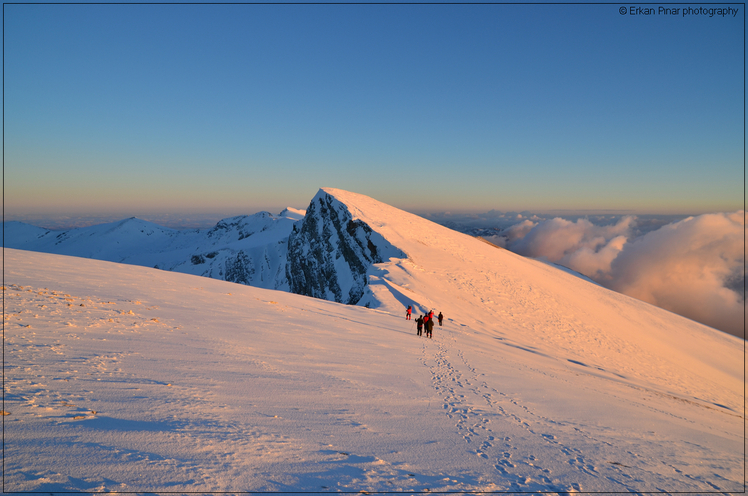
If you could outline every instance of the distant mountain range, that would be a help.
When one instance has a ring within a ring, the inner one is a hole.
[[[135,218],[87,227],[58,231],[47,230],[18,222],[4,222],[4,246],[8,247],[145,266],[209,277],[270,289],[289,289],[285,276],[287,243],[294,224],[304,218],[304,211],[286,209],[277,216],[264,211],[250,216],[239,216],[221,220],[211,229],[174,230]]]

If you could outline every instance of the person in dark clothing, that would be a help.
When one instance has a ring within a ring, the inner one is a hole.
[[[439,327],[440,326],[442,326],[443,319],[444,317],[442,313],[440,312],[438,316]]]
[[[419,316],[417,320],[416,319],[417,329],[417,335],[421,337],[422,333],[424,322],[423,316]]]
[[[432,339],[432,335],[434,324],[433,318],[431,318],[427,321],[426,326],[426,336]]]

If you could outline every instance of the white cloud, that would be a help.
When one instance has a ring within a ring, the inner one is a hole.
[[[742,285],[744,256],[744,211],[732,213],[707,214],[682,220],[649,233],[627,244],[617,258],[612,262],[609,287],[620,292],[643,300],[735,335],[743,336],[744,298]]]
[[[585,219],[579,219],[575,222],[559,218],[534,223],[526,220],[506,230],[506,247],[522,255],[546,259],[566,266],[588,276],[610,288],[738,336],[743,336],[744,300],[743,289],[743,241],[744,211],[731,213],[706,214],[672,223],[631,240],[636,225],[636,218],[629,216],[612,225],[598,226]]]
[[[627,242],[627,236],[621,235],[614,238],[609,241],[605,241],[599,244],[596,250],[588,246],[583,246],[561,258],[558,263],[573,269],[581,273],[594,278],[601,282],[609,278],[609,272],[612,262],[620,253]]]
[[[525,220],[508,228],[503,233],[506,237],[507,243],[511,243],[515,240],[522,239],[538,224],[530,220]]]
[[[612,261],[611,255],[619,251],[636,223],[635,217],[628,216],[623,218],[616,224],[604,226],[596,226],[586,219],[579,219],[575,222],[559,218],[544,221],[534,226],[522,237],[516,236],[516,231],[509,239],[508,247],[515,252],[532,257],[544,257],[552,261],[567,264],[573,269],[591,276],[580,268],[595,266],[604,271],[608,271],[602,260]],[[530,226],[525,222],[509,229],[519,226],[518,233]]]

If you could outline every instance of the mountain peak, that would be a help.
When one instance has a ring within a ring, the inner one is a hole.
[[[286,274],[291,292],[349,304],[357,304],[364,295],[368,284],[368,272],[373,265],[395,258],[405,258],[405,253],[395,247],[380,234],[374,231],[370,225],[353,214],[360,213],[350,201],[370,198],[331,188],[322,188],[313,198],[299,227],[295,227],[288,240],[288,261]]]
[[[287,207],[287,208],[280,212],[279,217],[283,217],[291,219],[295,221],[301,220],[306,214],[306,210],[296,209],[291,207]]]

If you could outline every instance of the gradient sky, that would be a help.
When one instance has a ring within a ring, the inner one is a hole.
[[[4,10],[4,211],[6,220],[80,215],[217,214],[225,216],[306,206],[319,187],[328,186],[358,192],[410,211],[567,210],[609,210],[642,213],[698,213],[739,210],[744,205],[744,4],[718,4],[739,9],[736,17],[685,16],[679,15],[621,15],[619,7],[643,4],[576,5],[4,5]]]

